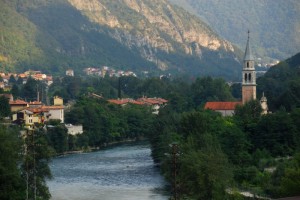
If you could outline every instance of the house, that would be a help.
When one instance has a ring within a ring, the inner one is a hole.
[[[34,108],[41,107],[43,105],[42,102],[38,101],[32,101],[34,102],[29,102],[28,104],[30,108]]]
[[[145,97],[137,99],[138,102],[141,102],[147,105],[153,106],[152,107],[152,113],[155,114],[159,114],[159,109],[164,106],[165,106],[168,101],[164,99],[160,98],[146,98]]]
[[[66,70],[66,76],[74,76],[74,71],[75,70],[70,69]]]
[[[13,114],[12,121],[17,124],[23,124],[28,128],[33,128],[34,124],[37,123],[43,123],[46,121],[48,113],[48,110],[40,108],[34,108],[27,107],[29,108],[26,108],[17,112],[18,113]]]
[[[32,105],[17,110],[15,114],[13,114],[12,119],[13,122],[17,124],[23,124],[27,127],[29,128],[33,128],[34,123],[43,123],[48,121],[52,119],[55,120],[60,120],[61,123],[64,123],[64,106],[47,106],[41,105],[41,102],[31,102],[27,105]]]
[[[14,112],[19,111],[25,108],[29,107],[28,102],[21,100],[18,99],[14,101],[10,101],[9,103],[11,108],[11,112]]]
[[[68,133],[68,134],[73,135],[82,134],[83,132],[83,126],[81,125],[75,125],[69,124],[65,124],[66,129],[67,127]]]
[[[119,105],[124,106],[128,104],[128,103],[138,105],[144,105],[151,106],[152,108],[152,113],[154,114],[158,114],[161,107],[165,106],[168,101],[164,99],[160,98],[147,98],[143,97],[136,100],[130,99],[131,98],[125,99],[112,99],[108,100],[108,102]]]
[[[51,76],[47,76],[45,80],[46,83],[49,87],[52,83],[53,85],[53,77]]]
[[[47,119],[46,119],[47,121],[52,119],[55,120],[60,120],[61,123],[64,123],[64,106],[42,106],[41,108],[48,111]]]
[[[108,102],[110,103],[119,105],[124,106],[128,104],[130,100],[128,99],[109,99]]]

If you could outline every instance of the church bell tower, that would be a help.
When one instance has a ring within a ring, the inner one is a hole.
[[[244,59],[242,74],[242,103],[244,104],[249,101],[251,100],[255,100],[256,98],[256,74],[254,64],[254,59],[250,46],[250,31],[248,31],[248,38],[245,52]]]

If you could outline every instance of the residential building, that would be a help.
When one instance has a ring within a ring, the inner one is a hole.
[[[69,124],[65,124],[66,129],[67,127],[68,133],[68,134],[73,135],[82,134],[83,132],[83,126],[81,125],[75,125]]]
[[[64,123],[64,106],[43,106],[40,108],[47,110],[48,110],[47,121],[52,119],[55,120],[60,120],[61,123]]]
[[[25,108],[29,107],[29,106],[28,102],[22,100],[16,99],[18,100],[12,101],[9,102],[11,108],[11,112],[14,112],[22,110]]]
[[[42,106],[43,105],[42,102],[38,101],[32,101],[34,102],[29,102],[28,104],[30,108],[37,108]]]
[[[168,101],[164,99],[160,98],[150,98],[142,97],[144,98],[140,98],[136,100],[134,100],[129,98],[125,99],[112,99],[108,100],[108,102],[119,105],[124,106],[130,103],[130,104],[141,105],[151,106],[152,108],[152,113],[154,114],[158,114],[161,107],[165,106]]]
[[[70,69],[66,70],[66,76],[74,76],[74,70],[73,69]]]

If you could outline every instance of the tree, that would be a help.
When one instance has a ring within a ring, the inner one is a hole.
[[[23,85],[23,78],[19,77],[18,78],[16,84],[19,85]]]
[[[251,134],[250,137],[254,148],[265,149],[269,151],[273,156],[282,156],[291,155],[295,152],[297,148],[300,143],[300,134],[297,130],[296,124],[293,121],[293,119],[289,113],[283,111],[279,111],[270,115],[262,116],[258,122],[256,128],[255,133]]]
[[[261,116],[262,110],[261,106],[259,101],[255,100],[252,100],[241,106],[237,106],[234,117],[237,123],[242,129],[243,131],[248,132],[254,132],[254,129]]]
[[[15,84],[16,82],[16,80],[14,76],[12,74],[9,79],[9,83],[11,84]]]
[[[271,195],[277,197],[296,196],[300,195],[300,153],[296,153],[291,160],[280,164],[272,175],[272,186],[269,188]]]
[[[37,83],[38,85],[37,81],[31,78],[28,78],[27,82],[23,86],[21,91],[22,91],[21,93],[22,97],[26,99],[28,102],[28,100],[33,101],[37,99]]]
[[[14,99],[17,99],[17,96],[18,98],[20,93],[18,85],[15,84],[12,86],[11,93],[13,95]]]
[[[46,136],[44,130],[40,129],[34,130],[27,130],[25,138],[25,145],[24,143],[26,149],[25,154],[24,161],[22,165],[22,175],[27,184],[28,188],[27,192],[29,199],[34,199],[34,197],[41,200],[46,200],[50,199],[51,195],[47,186],[46,182],[46,178],[50,179],[52,177],[50,169],[48,165],[49,160],[53,154],[47,142]]]
[[[223,79],[217,78],[219,79],[214,79],[210,77],[205,77],[203,78],[197,78],[195,82],[191,85],[192,90],[192,94],[194,101],[195,105],[200,105],[208,101],[225,101],[232,100],[233,98],[231,94],[229,86],[226,83]]]
[[[8,99],[4,96],[0,96],[0,119],[4,117],[6,117],[10,115],[10,107]]]
[[[21,161],[20,153],[22,152],[22,143],[19,138],[17,129],[12,129],[2,126],[0,128],[0,159],[0,199],[7,200],[20,200],[25,199],[25,181],[21,177],[20,171],[18,165]]]
[[[64,125],[56,125],[56,126],[52,128],[48,128],[47,135],[49,142],[49,143],[55,150],[57,154],[61,154],[65,152],[69,149],[68,146],[68,135],[67,130]]]
[[[227,157],[222,151],[216,137],[208,133],[201,136],[202,142],[202,146],[195,148],[194,144],[198,143],[193,136],[189,137],[189,138],[185,144],[186,148],[183,148],[183,153],[182,157],[179,162],[181,167],[179,172],[181,188],[183,193],[187,194],[191,197],[195,199],[203,200],[210,199],[223,199],[226,194],[225,190],[228,186],[232,178],[232,174],[228,164]]]

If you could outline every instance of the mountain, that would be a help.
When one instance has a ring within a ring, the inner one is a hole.
[[[282,1],[268,0],[216,0],[168,0],[171,2],[181,6],[198,16],[217,32],[221,36],[235,44],[239,47],[243,49],[245,45],[245,39],[248,28],[251,32],[252,44],[257,57],[263,58],[264,60],[269,61],[273,59],[283,60],[299,52],[300,50],[300,0],[286,0]]]
[[[106,65],[121,69],[144,70],[159,72],[163,71],[175,73],[186,73],[194,75],[207,75],[220,76],[230,79],[238,79],[241,69],[239,60],[242,54],[236,47],[226,40],[222,39],[203,22],[183,9],[171,4],[166,0],[116,0],[112,1],[106,0],[92,0],[88,1],[80,0],[1,0],[0,12],[2,16],[0,20],[0,69],[13,70],[13,65],[18,72],[29,68],[37,68],[51,72],[61,72],[70,67],[80,72],[84,67]]]
[[[300,108],[300,53],[299,53],[285,60],[274,66],[262,77],[258,78],[257,82],[258,86],[258,94],[262,94],[264,92],[268,99],[268,103],[271,110],[282,107],[289,111],[296,107]]]

